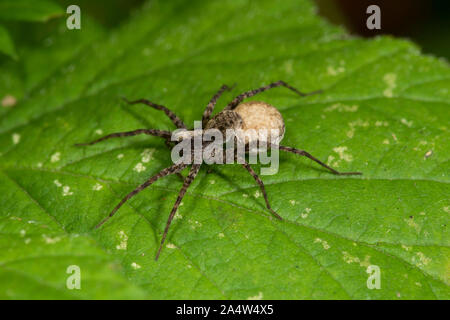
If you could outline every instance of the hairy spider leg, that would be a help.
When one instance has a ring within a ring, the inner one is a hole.
[[[186,129],[186,126],[182,120],[172,111],[166,107],[162,105],[157,104],[145,99],[140,99],[133,101],[129,101],[126,97],[122,97],[123,100],[130,105],[142,103],[147,105],[158,110],[162,110],[171,120],[174,123],[176,127],[182,129]],[[169,150],[172,150],[173,146],[174,143],[172,142],[170,137],[166,139],[165,143]],[[176,175],[183,181],[184,181],[184,177],[180,174],[182,173],[177,172]]]
[[[184,123],[174,112],[170,110],[166,107],[162,105],[157,104],[145,99],[139,99],[134,101],[130,101],[124,97],[121,98],[130,105],[142,103],[155,109],[163,111],[171,120],[177,128],[182,128],[186,129],[186,125]]]
[[[110,213],[109,215],[96,225],[96,229],[100,227],[113,216],[124,203],[137,194],[161,178],[178,172],[184,169],[188,165],[184,164],[175,164],[162,170],[158,173],[150,178],[132,191],[123,198]]]
[[[362,173],[360,172],[340,172],[330,167],[307,152],[303,150],[296,149],[291,147],[283,146],[280,145],[278,149],[289,152],[300,155],[305,156],[319,164],[324,167],[328,169],[333,173],[337,175],[362,175]]]
[[[169,150],[173,150],[172,149],[175,143],[169,139],[167,139],[166,138],[165,143]],[[180,181],[184,181],[184,179],[183,175],[179,172],[176,173],[176,175],[182,180]]]
[[[241,94],[236,97],[226,106],[224,110],[231,110],[238,106],[244,99],[254,96],[259,93],[266,91],[270,89],[278,87],[283,86],[291,90],[299,95],[303,97],[306,96],[315,94],[323,92],[321,91],[323,90],[319,90],[307,93],[300,92],[300,91],[281,80],[280,80],[267,85],[260,88],[248,91]]]
[[[212,113],[217,102],[217,101],[223,93],[223,92],[227,91],[231,91],[232,87],[230,89],[230,87],[226,85],[222,85],[220,89],[218,91],[212,98],[205,109],[202,118],[202,127],[204,128],[209,120]]]
[[[188,188],[192,182],[195,178],[201,166],[201,164],[193,164],[188,175],[185,179],[182,187],[177,198],[169,216],[166,225],[161,241],[158,251],[156,255],[155,260],[158,260],[160,254],[168,232],[169,228],[177,210],[178,210],[180,204]]]
[[[83,143],[75,144],[75,146],[85,146],[92,145],[111,138],[123,137],[139,135],[140,134],[145,134],[155,136],[162,137],[166,139],[170,139],[171,135],[171,132],[162,130],[152,129],[139,129],[131,131],[123,132],[112,133],[102,137],[98,139],[87,143]]]
[[[261,180],[257,174],[251,167],[248,162],[244,160],[244,162],[242,165],[252,176],[258,184],[263,194],[266,204],[267,208],[277,219],[282,220],[282,217],[277,214],[271,207],[269,203],[267,195],[265,189],[263,181]]]

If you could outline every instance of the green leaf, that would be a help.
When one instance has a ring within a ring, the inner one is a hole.
[[[92,42],[105,36],[105,32],[100,25],[87,16],[83,17],[83,32],[79,32],[68,29],[64,26],[56,32],[48,34],[44,31],[57,21],[46,24],[40,24],[35,26],[32,34],[27,30],[23,33],[18,35],[22,42],[18,42],[19,55],[27,58],[21,60],[20,64],[8,59],[0,65],[2,71],[0,74],[0,101],[8,97],[12,97],[17,101],[23,98],[24,95],[33,90],[44,82],[49,80],[52,75],[57,71],[63,69],[69,71],[72,69],[71,60],[83,49]],[[3,113],[10,112],[9,107],[0,108],[0,117]]]
[[[9,56],[15,59],[17,59],[17,55],[15,51],[14,45],[8,32],[5,28],[0,25],[0,52]]]
[[[0,19],[5,20],[33,21],[38,22],[44,22],[52,18],[63,15],[64,13],[60,6],[49,0],[41,0],[37,1],[33,0],[2,0],[0,3]]]
[[[130,20],[103,39],[93,41],[24,94],[24,99],[0,115],[0,239],[5,249],[0,252],[0,296],[6,298],[166,298],[359,299],[449,299],[449,157],[449,125],[450,69],[446,62],[424,55],[410,42],[383,36],[370,40],[351,37],[317,17],[310,1],[178,1],[153,1],[141,8]],[[216,107],[219,111],[237,94],[281,79],[306,92],[323,88],[322,94],[301,98],[281,87],[254,97],[277,106],[286,121],[286,132],[283,144],[304,149],[342,171],[363,171],[363,177],[336,177],[304,157],[281,153],[279,173],[262,177],[272,206],[285,220],[273,220],[252,177],[238,165],[213,166],[210,174],[205,165],[187,193],[168,234],[167,243],[158,262],[153,261],[168,216],[182,183],[176,175],[165,178],[130,200],[100,229],[93,228],[128,192],[171,163],[170,152],[159,138],[139,137],[110,140],[90,147],[76,148],[72,144],[92,140],[104,134],[141,128],[174,129],[163,113],[139,105],[127,106],[118,97],[146,98],[171,108],[190,126],[200,118],[207,103],[222,84],[238,83],[231,93],[224,94]],[[66,290],[67,266],[78,265],[81,269],[81,290]],[[381,272],[381,289],[368,289],[368,265],[377,265]]]

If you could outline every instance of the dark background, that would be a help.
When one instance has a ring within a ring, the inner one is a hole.
[[[371,37],[382,34],[390,34],[399,37],[409,38],[423,48],[424,52],[441,57],[450,58],[450,1],[446,0],[315,0],[319,8],[319,13],[335,24],[344,25],[351,33],[367,37]],[[369,30],[366,26],[366,20],[369,15],[365,13],[367,8],[370,4],[375,4],[379,6],[381,10],[381,30]]]
[[[441,57],[450,58],[450,0],[314,0],[319,8],[319,13],[332,23],[345,26],[353,34],[367,37],[371,37],[381,34],[389,34],[410,39],[422,47],[424,52]],[[116,1],[104,0],[77,0],[84,12],[88,12],[106,26],[113,27],[128,17],[131,11],[141,5],[145,0],[120,0]],[[366,26],[366,20],[368,16],[365,9],[373,3],[381,7],[381,30],[368,30]],[[71,4],[71,0],[58,0],[65,6]]]
[[[431,54],[435,56],[450,59],[450,0],[310,0],[315,2],[319,9],[319,14],[335,25],[344,26],[351,34],[366,37],[372,37],[382,34],[389,34],[397,37],[408,38],[420,46],[425,54]],[[82,16],[86,14],[91,16],[106,28],[114,28],[128,19],[131,13],[139,8],[146,0],[77,0],[76,3],[81,7]],[[369,15],[365,11],[370,4],[377,4],[381,10],[381,30],[367,30],[366,21]],[[27,35],[31,32],[44,32],[59,23],[58,19],[54,19],[38,28],[31,28],[26,24],[22,23],[16,24],[9,24],[12,30],[18,32],[15,42],[22,40],[20,31],[26,30]],[[55,0],[64,8],[75,2],[72,0]],[[39,39],[39,36],[33,38]]]

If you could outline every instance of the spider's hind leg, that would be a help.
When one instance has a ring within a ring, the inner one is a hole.
[[[172,209],[167,222],[166,225],[161,241],[158,251],[156,255],[155,260],[158,260],[160,254],[167,235],[169,228],[177,210],[178,210],[180,204],[188,188],[192,182],[195,178],[201,166],[200,164],[193,164],[190,170],[189,175],[185,178],[183,186]]]
[[[296,149],[291,147],[283,146],[279,145],[279,149],[284,151],[289,152],[307,157],[312,160],[331,171],[333,173],[337,175],[362,175],[362,173],[360,172],[340,172],[332,168],[316,158],[307,152],[303,150]]]
[[[124,197],[109,214],[109,215],[96,225],[96,229],[100,227],[114,215],[124,203],[137,194],[155,182],[159,179],[165,176],[176,173],[183,169],[188,165],[182,164],[175,164],[170,167],[166,168],[162,170],[157,174],[153,176],[145,182],[136,188]]]

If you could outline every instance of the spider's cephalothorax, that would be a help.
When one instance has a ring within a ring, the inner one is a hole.
[[[213,117],[208,121],[205,127],[205,130],[210,129],[218,129],[222,134],[226,134],[226,130],[229,129],[237,130],[242,128],[243,124],[243,120],[241,116],[237,112],[230,110],[224,110]]]
[[[359,175],[359,172],[338,172],[305,151],[286,146],[278,145],[285,133],[285,127],[283,119],[279,111],[274,107],[264,102],[255,101],[244,103],[242,101],[259,93],[275,87],[283,86],[302,96],[307,96],[321,91],[303,93],[282,81],[278,81],[257,89],[245,92],[237,96],[225,107],[223,111],[211,118],[217,100],[225,90],[230,90],[229,86],[223,85],[210,101],[203,114],[202,123],[204,129],[216,129],[225,135],[228,129],[249,131],[255,133],[241,137],[245,144],[256,141],[260,141],[259,131],[265,130],[270,131],[275,129],[276,135],[268,135],[265,142],[271,147],[275,145],[281,150],[308,157],[335,174],[342,175]],[[129,199],[161,178],[168,175],[177,174],[183,179],[183,185],[171,211],[155,259],[157,260],[160,254],[171,223],[180,204],[188,188],[196,176],[202,164],[193,162],[189,163],[183,163],[177,162],[153,176],[132,191],[121,200],[105,219],[104,219],[95,227],[98,228],[114,215],[117,210]],[[110,138],[130,136],[145,134],[164,138],[167,145],[171,148],[174,143],[171,139],[172,133],[168,131],[153,129],[138,129],[133,131],[112,133],[89,143],[76,145],[91,145]],[[163,111],[172,121],[178,129],[186,129],[185,125],[180,118],[167,108],[144,99],[130,101],[123,99],[130,104],[142,103],[154,108]],[[271,213],[278,219],[282,219],[270,206],[263,182],[245,159],[240,158],[242,165],[252,176],[259,185],[265,200],[266,206]],[[195,131],[185,131],[182,136],[183,139],[194,139]],[[183,169],[191,165],[188,176],[184,178],[180,173]]]

